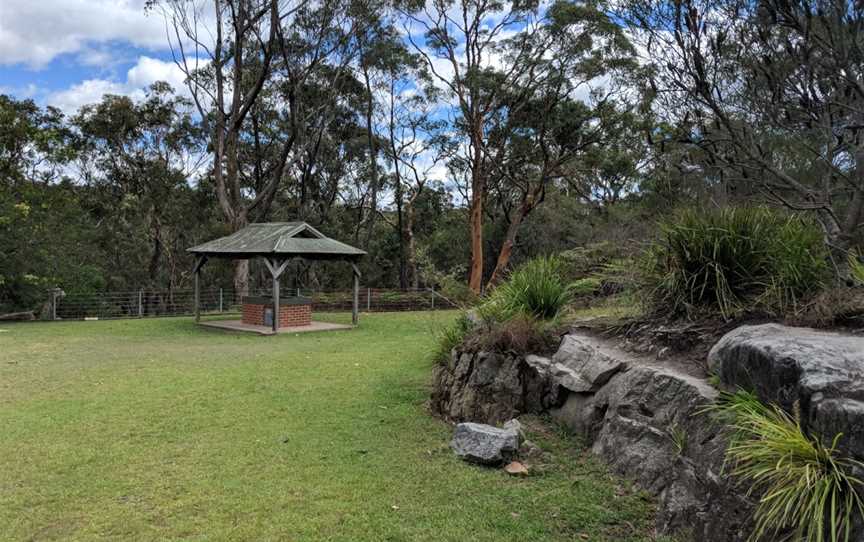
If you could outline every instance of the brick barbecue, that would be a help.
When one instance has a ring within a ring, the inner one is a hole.
[[[304,297],[282,297],[279,301],[279,327],[298,327],[311,325],[311,309],[312,299]],[[273,299],[266,297],[248,297],[243,299],[242,306],[242,323],[246,324],[264,326],[272,326]]]

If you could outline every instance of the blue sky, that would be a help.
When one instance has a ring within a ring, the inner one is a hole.
[[[144,0],[0,0],[0,92],[20,98],[31,98],[43,105],[54,105],[71,114],[83,104],[99,100],[102,94],[110,93],[140,96],[148,85],[158,80],[166,80],[176,87],[182,86],[182,76],[171,60],[163,18],[157,13],[145,13]]]

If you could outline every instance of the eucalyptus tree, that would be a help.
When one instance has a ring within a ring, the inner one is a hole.
[[[144,100],[137,102],[125,96],[105,95],[99,103],[84,106],[72,120],[78,134],[76,163],[80,181],[89,187],[90,212],[100,217],[102,242],[111,256],[114,276],[127,278],[109,286],[122,287],[129,283],[174,288],[187,273],[189,261],[184,249],[194,240],[189,237],[205,210],[200,209],[190,180],[198,177],[202,171],[206,149],[199,123],[192,117],[192,105],[187,99],[176,96],[168,83],[155,83],[149,89]]]
[[[71,135],[62,112],[53,107],[41,108],[32,100],[17,100],[10,96],[0,94],[0,184],[10,186],[25,182],[44,182],[56,179],[63,164],[71,158],[69,142]]]
[[[429,76],[423,69],[418,57],[401,47],[398,51],[399,60],[391,63],[386,82],[382,124],[386,146],[385,155],[390,168],[390,181],[393,191],[393,201],[396,212],[394,227],[398,236],[399,256],[399,281],[402,288],[419,287],[419,275],[417,259],[417,245],[415,232],[417,202],[429,186],[440,184],[441,179],[433,174],[441,161],[450,142],[445,133],[446,123],[436,117],[435,96],[439,93],[430,83]]]
[[[147,4],[150,9],[159,9],[165,18],[175,62],[185,75],[188,88],[206,131],[209,135],[212,155],[212,172],[218,204],[230,229],[235,231],[247,225],[250,206],[260,205],[267,191],[256,194],[250,201],[240,179],[239,142],[244,122],[271,74],[271,63],[277,51],[277,35],[283,20],[296,10],[295,6],[283,7],[278,0],[215,0],[211,2],[179,0],[149,0]],[[238,260],[235,265],[234,286],[238,293],[248,293],[248,260]]]
[[[319,2],[264,0],[215,0],[203,3],[180,0],[154,0],[151,4],[160,7],[168,23],[176,63],[186,76],[190,92],[211,140],[213,177],[219,206],[231,231],[241,228],[252,218],[265,217],[285,180],[297,174],[300,163],[316,149],[336,114],[332,106],[339,100],[318,99],[310,92],[315,91],[337,97],[353,75],[348,67],[355,50],[353,36],[357,25],[340,1],[330,0]],[[265,169],[259,155],[241,153],[241,146],[265,133],[259,122],[266,118],[279,127],[271,131],[270,154]],[[240,260],[235,265],[234,286],[239,293],[248,292],[248,261]],[[252,158],[252,176],[245,172],[251,165],[241,163],[241,155]]]
[[[447,97],[451,124],[463,139],[452,162],[453,170],[466,174],[466,191],[470,202],[471,260],[469,286],[475,292],[481,292],[484,275],[484,203],[494,185],[514,180],[519,167],[506,158],[517,147],[534,147],[526,153],[542,156],[535,180],[510,193],[522,193],[515,213],[508,218],[512,229],[498,258],[492,276],[495,280],[507,265],[513,241],[522,221],[542,199],[544,187],[575,148],[565,144],[557,146],[558,157],[549,153],[553,124],[562,121],[556,115],[566,102],[572,102],[578,90],[617,69],[628,65],[633,52],[620,25],[590,3],[562,1],[543,6],[538,2],[502,2],[482,0],[436,0],[413,12],[406,10],[408,38]]]
[[[706,174],[718,175],[731,190],[771,200],[793,210],[809,213],[823,226],[826,241],[838,254],[861,243],[864,218],[864,31],[864,4],[850,0],[744,0],[682,0],[674,2],[634,0],[618,4],[618,14],[640,39],[653,76],[646,79],[646,90],[653,96],[655,113],[668,125],[678,127],[669,137],[698,149]]]

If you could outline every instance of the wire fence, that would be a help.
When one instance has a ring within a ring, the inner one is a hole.
[[[193,289],[173,290],[142,290],[132,291],[118,291],[82,294],[56,294],[50,301],[49,319],[62,320],[83,320],[157,317],[191,315],[195,310],[195,294]],[[432,289],[398,289],[360,288],[359,293],[359,310],[365,312],[422,311],[456,309],[458,305]],[[282,297],[300,296],[311,298],[313,311],[324,312],[342,312],[352,310],[353,290],[330,290],[288,289],[282,288]],[[229,289],[201,289],[199,301],[202,314],[228,314],[239,313],[244,298]],[[270,289],[249,291],[249,296],[272,297]]]

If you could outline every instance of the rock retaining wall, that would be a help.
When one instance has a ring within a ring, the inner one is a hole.
[[[587,334],[572,333],[565,337],[553,358],[454,351],[449,364],[436,367],[433,408],[444,417],[456,421],[499,423],[524,413],[549,412],[574,433],[584,438],[593,452],[607,462],[614,471],[637,482],[640,486],[658,497],[659,505],[657,528],[660,533],[688,533],[693,540],[716,541],[745,540],[749,531],[748,519],[753,505],[720,474],[726,442],[718,426],[700,409],[715,399],[716,391],[703,380],[659,366],[621,351]]]
[[[623,351],[587,333],[578,331],[566,335],[553,357],[454,351],[449,362],[435,368],[432,406],[441,416],[454,421],[500,423],[525,413],[549,413],[590,445],[591,451],[606,461],[615,472],[631,479],[659,498],[658,532],[688,534],[689,539],[703,541],[744,541],[753,529],[749,519],[755,504],[723,474],[723,458],[728,442],[723,431],[702,409],[716,400],[717,392],[708,382],[671,365]],[[770,324],[738,327],[719,340],[708,355],[708,365],[728,390],[742,388],[754,391],[760,399],[799,412],[804,429],[830,443],[840,433],[839,448],[844,453],[864,460],[864,337]],[[864,528],[859,526],[854,540],[864,540]]]

